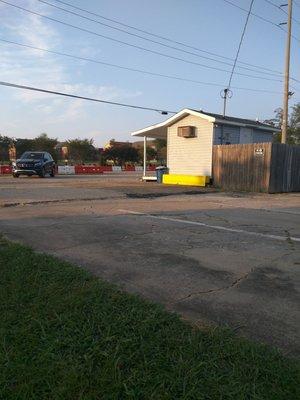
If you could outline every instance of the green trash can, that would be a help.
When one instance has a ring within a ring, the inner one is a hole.
[[[160,185],[163,181],[163,176],[164,174],[168,174],[168,168],[165,166],[158,166],[157,168],[156,166],[156,171],[157,183],[160,183]]]

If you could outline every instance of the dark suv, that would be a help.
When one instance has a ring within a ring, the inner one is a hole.
[[[32,152],[26,151],[28,152],[23,153],[20,159],[16,160],[16,163],[13,164],[13,177],[17,178],[21,175],[28,175],[26,176],[38,175],[43,179],[47,173],[52,177],[56,176],[55,175],[55,163],[51,155],[47,152]]]

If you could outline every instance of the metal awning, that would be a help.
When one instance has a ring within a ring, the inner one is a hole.
[[[131,133],[132,136],[142,137],[146,137],[155,139],[158,138],[163,139],[167,139],[167,134],[168,126],[178,121],[192,112],[188,109],[184,109],[166,120],[160,123],[147,127]]]
[[[132,133],[132,136],[142,137],[146,137],[156,139],[167,139],[167,130],[168,130],[167,126],[158,126],[161,124],[157,124],[143,129],[139,131]]]

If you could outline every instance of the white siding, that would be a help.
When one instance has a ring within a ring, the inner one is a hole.
[[[168,128],[167,164],[168,164],[170,174],[201,175],[211,176],[212,158],[213,125],[214,124],[196,116],[189,115],[174,124]],[[180,126],[186,126],[188,125],[196,127],[195,132],[197,137],[193,138],[185,138],[177,136],[177,128]]]

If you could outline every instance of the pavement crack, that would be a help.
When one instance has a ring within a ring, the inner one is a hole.
[[[227,224],[232,225],[232,222],[227,219],[223,217],[212,215],[206,212],[202,212],[202,214],[206,216],[210,219],[214,219],[214,220],[227,223]]]
[[[101,197],[81,198],[75,198],[61,199],[45,200],[31,201],[11,202],[0,203],[0,207],[4,208],[22,206],[31,206],[47,204],[66,203],[75,202],[92,201],[103,200],[116,199],[117,197],[112,198],[112,197],[107,196],[105,197]],[[121,198],[123,197],[118,197]]]
[[[247,279],[251,273],[255,272],[257,270],[261,267],[265,265],[265,261],[256,267],[251,269],[247,272],[241,276],[237,278],[230,284],[218,288],[205,290],[206,291],[193,292],[189,294],[170,303],[170,305],[178,303],[189,299],[193,297],[208,294],[215,293],[231,289],[237,286],[243,281]],[[289,252],[276,257],[270,260],[269,262],[272,263],[278,260],[291,254],[290,252]]]
[[[253,272],[254,271],[252,268],[251,270],[241,276],[235,280],[230,284],[219,288],[213,289],[209,289],[204,291],[194,292],[191,293],[177,300],[172,303],[173,304],[184,301],[193,297],[200,295],[214,293],[230,289],[236,286],[242,281],[248,278],[249,274]]]
[[[291,237],[291,235],[288,229],[285,229],[285,234],[286,232],[287,239],[286,239],[288,244],[289,244],[292,249],[295,249],[295,245]]]
[[[157,233],[156,229],[156,225],[154,224],[152,224],[150,229],[148,230],[150,231],[142,232],[131,232],[125,233],[127,234],[123,236],[122,239],[126,239],[130,237],[141,237],[149,235],[155,235]]]
[[[155,198],[171,196],[192,195],[199,195],[208,193],[206,189],[203,189],[199,190],[189,190],[174,192],[145,192],[141,193],[133,192],[129,192],[125,193],[125,194],[127,198],[142,199],[151,199]]]

